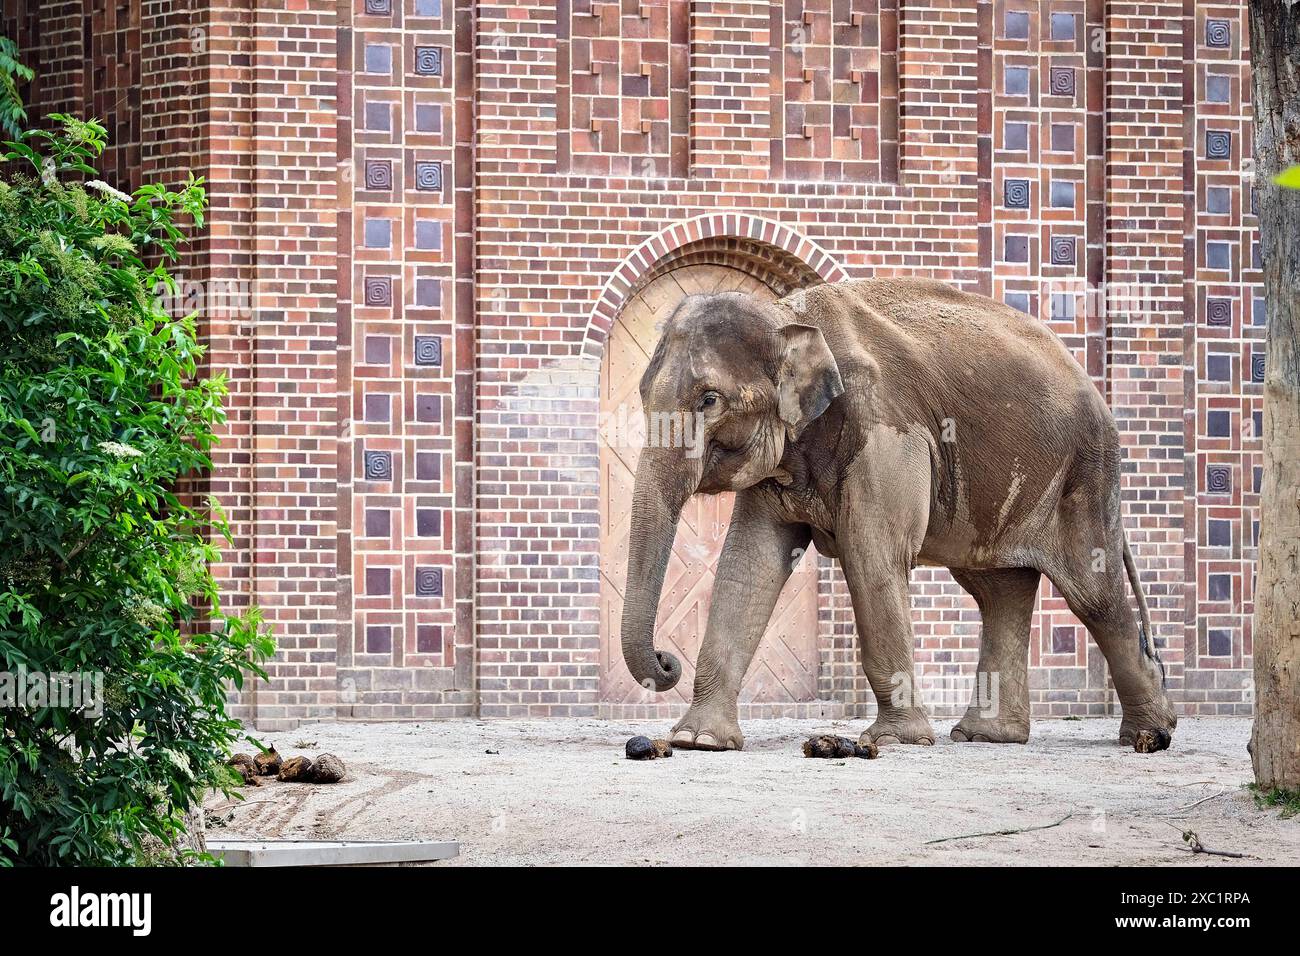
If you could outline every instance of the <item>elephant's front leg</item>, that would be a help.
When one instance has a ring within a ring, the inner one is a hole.
[[[913,641],[908,573],[923,540],[928,516],[928,500],[915,490],[926,488],[923,455],[887,445],[872,455],[879,469],[864,474],[845,497],[845,514],[839,534],[842,566],[852,601],[863,668],[877,701],[877,719],[861,736],[861,742],[882,745],[898,743],[932,745],[936,739],[929,718],[914,684]]]
[[[718,564],[706,630],[697,662],[692,705],[670,734],[673,745],[689,749],[715,750],[742,749],[743,739],[738,722],[738,699],[742,681],[786,582],[810,541],[811,533],[807,525],[783,523],[771,514],[760,491],[750,490],[738,494],[729,529]]]

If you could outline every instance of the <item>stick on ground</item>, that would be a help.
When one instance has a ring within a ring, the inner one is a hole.
[[[1053,823],[1043,825],[970,834],[948,837],[925,841],[923,845],[935,844],[944,842],[981,837],[1010,835],[1053,828],[1059,826],[1072,817],[1074,813],[1070,813]]]

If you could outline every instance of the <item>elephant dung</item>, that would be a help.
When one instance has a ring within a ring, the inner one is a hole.
[[[284,762],[272,743],[271,748],[256,755],[253,760],[256,772],[259,776],[274,776],[278,774]]]
[[[1134,750],[1139,753],[1152,753],[1168,749],[1171,743],[1171,736],[1169,732],[1161,727],[1151,730],[1145,730],[1138,733],[1134,740]]]
[[[308,757],[296,756],[283,761],[277,779],[282,782],[297,782],[309,780],[313,767],[312,761]]]
[[[339,782],[344,778],[346,771],[343,762],[333,754],[326,753],[319,756],[312,767],[309,779],[312,783],[323,784],[330,784]]]
[[[846,737],[822,735],[807,740],[803,745],[803,753],[805,757],[814,758],[831,759],[855,757],[865,759],[875,759],[879,753],[877,746],[873,743],[862,745]]]
[[[225,763],[241,775],[245,785],[260,786],[257,776],[257,771],[254,758],[246,753],[236,753]]]
[[[652,740],[647,737],[639,735],[628,740],[625,747],[625,752],[627,759],[636,760],[651,760],[663,757],[670,757],[674,754],[671,745],[667,740],[661,739]]]

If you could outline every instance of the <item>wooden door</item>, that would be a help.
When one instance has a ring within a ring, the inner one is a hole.
[[[686,505],[679,524],[659,606],[655,645],[676,655],[683,665],[684,676],[673,690],[661,696],[645,690],[633,680],[624,663],[620,643],[621,618],[626,582],[631,500],[638,450],[619,438],[601,442],[601,699],[613,704],[641,704],[690,699],[699,647],[704,634],[717,562],[727,530],[735,495],[695,496]],[[622,431],[622,423],[639,422],[642,411],[638,386],[663,324],[683,295],[737,290],[774,299],[772,291],[760,281],[736,269],[711,264],[681,267],[652,281],[623,310],[607,338],[601,377],[604,434],[608,438]],[[746,679],[740,700],[764,703],[801,702],[816,700],[818,658],[816,554],[811,548],[787,583]]]

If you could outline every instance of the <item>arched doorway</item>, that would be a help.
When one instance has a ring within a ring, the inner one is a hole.
[[[601,441],[600,454],[601,482],[601,634],[600,685],[603,714],[647,717],[650,713],[679,713],[691,696],[695,664],[706,624],[715,569],[728,526],[734,495],[695,496],[683,511],[666,575],[657,622],[657,646],[678,656],[685,672],[677,687],[665,694],[650,693],[634,682],[623,661],[620,644],[620,625],[626,582],[631,497],[638,450],[624,441]],[[642,411],[638,386],[664,321],[686,294],[739,291],[770,298],[809,278],[785,279],[759,268],[762,280],[740,266],[737,256],[713,257],[697,253],[679,258],[671,267],[652,270],[615,318],[606,341],[601,369],[601,410],[606,436],[623,423],[639,422]],[[740,701],[775,706],[816,701],[818,677],[817,558],[810,549],[788,582],[746,678]]]

